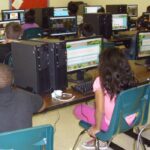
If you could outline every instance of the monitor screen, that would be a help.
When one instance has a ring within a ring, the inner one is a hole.
[[[5,28],[8,23],[13,22],[18,22],[20,25],[20,20],[12,20],[10,21],[0,21],[0,42],[3,42],[5,39]]]
[[[150,32],[139,32],[137,35],[137,51],[138,49],[137,54],[137,58],[141,58],[150,57]]]
[[[127,30],[128,28],[128,21],[127,23],[128,18],[127,14],[112,14],[112,30],[116,31],[121,30]]]
[[[86,6],[84,7],[86,15],[88,13],[97,13],[98,12],[98,8],[99,9],[103,6]]]
[[[91,68],[96,67],[98,65],[99,59],[98,57],[102,49],[102,38],[100,37],[94,37],[92,38],[80,39],[71,41],[67,41],[66,43],[67,61],[67,72],[73,72],[79,70]]]
[[[60,8],[54,8],[54,14],[53,12],[54,16],[55,17],[68,16],[69,16],[69,15],[67,7],[64,7]]]
[[[77,20],[76,16],[69,16],[67,17],[50,17],[50,36],[60,36],[69,35],[73,35],[77,34]]]
[[[133,17],[137,17],[138,15],[138,5],[137,4],[133,4],[131,5],[127,5],[127,12],[128,16]]]
[[[24,15],[25,11],[23,10],[2,10],[2,19],[3,21],[12,20],[17,20],[15,19],[20,20],[21,24],[25,23],[24,22]]]

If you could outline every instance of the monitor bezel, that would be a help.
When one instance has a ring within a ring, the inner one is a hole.
[[[128,29],[128,18],[128,14],[112,14],[112,30],[113,32],[117,31],[115,32],[120,31],[127,31]],[[127,27],[126,25],[127,28],[125,29],[118,29],[114,30],[113,27],[113,15],[126,15],[127,17]]]
[[[138,17],[138,4],[128,4],[127,7],[127,13],[129,17]],[[137,10],[137,14],[135,15],[129,15],[128,12],[128,7],[130,6],[136,6]]]
[[[65,41],[65,46],[67,43],[68,42],[80,41],[85,40],[92,39],[101,38],[101,43],[102,41],[101,47],[101,51],[103,51],[103,37],[101,36],[91,36],[93,37],[88,37],[80,38],[76,39],[68,40]],[[86,70],[87,71],[91,69],[97,68],[98,67],[98,63],[97,65],[89,67],[77,69],[78,70],[74,70],[68,71],[67,69],[67,73],[69,74],[72,73],[70,74],[75,73],[77,73],[75,72]],[[67,47],[66,49],[66,65],[67,63]]]
[[[64,16],[60,17],[50,17],[49,20],[49,36],[54,37],[67,36],[76,36],[78,33],[77,18],[77,16]],[[64,33],[57,34],[53,34],[51,33],[50,22],[51,18],[75,18],[76,22],[75,26],[76,24],[76,29],[77,29],[75,33],[70,33],[68,34],[66,33],[62,34]]]
[[[138,43],[139,39],[139,34],[142,33],[150,33],[150,31],[139,31],[138,33],[137,31],[136,40],[136,58],[137,60],[150,58],[150,54],[149,56],[145,56],[139,57],[139,52],[140,50],[138,45],[139,41]]]
[[[84,14],[88,14],[90,13],[86,13],[85,10],[86,7],[100,7],[100,8],[104,6],[101,5],[86,5],[88,6],[84,6]],[[94,13],[93,11],[92,13]],[[95,13],[97,13],[96,11]]]
[[[20,24],[21,22],[21,20],[19,19],[11,19],[5,20],[4,17],[4,13],[6,12],[10,12],[8,11],[13,12],[13,11],[16,12],[14,11],[19,12],[24,12],[25,15],[25,10],[23,9],[17,9],[13,10],[9,9],[4,9],[6,10],[1,10],[2,17],[2,21],[7,21],[16,20],[20,20]],[[22,24],[24,22],[23,20]]]

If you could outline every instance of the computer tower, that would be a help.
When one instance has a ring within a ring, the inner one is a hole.
[[[117,5],[106,5],[106,12],[112,13],[113,14],[127,14],[127,5],[125,4],[121,4]]]
[[[112,15],[109,13],[91,13],[87,14],[84,14],[83,19],[85,23],[89,23],[93,26],[94,32],[97,35],[101,35],[105,38],[110,38],[112,34]]]
[[[47,92],[51,90],[50,77],[50,61],[49,57],[50,53],[49,54],[48,44],[43,43],[41,42],[25,41],[22,41],[18,42],[14,42],[11,47],[12,49],[12,55],[14,68],[14,84],[19,87],[23,88],[35,93],[40,93]]]
[[[62,90],[66,88],[67,86],[67,72],[66,61],[65,48],[63,42],[59,43],[53,42],[47,43],[49,42],[31,41],[20,41],[22,42],[12,44],[12,55],[14,62],[14,84],[20,87],[31,90],[35,93],[38,93],[51,92],[56,89],[60,89]]]

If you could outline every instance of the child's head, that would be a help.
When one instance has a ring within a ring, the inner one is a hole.
[[[97,11],[99,13],[105,13],[105,11],[104,7],[100,7]]]
[[[71,15],[77,15],[78,9],[78,5],[74,2],[70,1],[68,4],[68,8],[70,16]]]
[[[79,28],[79,32],[80,36],[89,37],[94,35],[94,31],[92,25],[88,23],[84,23],[80,24]]]
[[[13,40],[18,39],[20,38],[18,37],[20,37],[22,33],[22,29],[20,24],[16,22],[11,22],[7,24],[5,28],[6,38],[9,39],[15,39]]]
[[[35,18],[34,14],[35,16],[35,11],[32,9],[31,9],[25,13],[25,22],[28,23],[34,23],[35,22]]]
[[[113,96],[117,94],[123,90],[127,89],[134,86],[136,84],[134,76],[132,72],[129,64],[128,61],[125,56],[120,50],[120,49],[113,47],[115,48],[109,48],[102,51],[99,57],[99,67],[101,82],[102,87],[107,91],[111,98],[113,98]]]

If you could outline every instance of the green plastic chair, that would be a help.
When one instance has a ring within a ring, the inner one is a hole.
[[[42,28],[38,27],[34,27],[36,28],[32,28],[24,30],[22,38],[24,40],[26,40],[34,38],[38,38],[42,37],[43,33],[43,32]]]
[[[98,140],[105,141],[109,142],[108,143],[108,147],[112,140],[115,136],[116,135],[120,133],[123,133],[140,125],[142,125],[146,124],[148,117],[149,106],[150,96],[150,84],[146,84],[144,85],[138,86],[121,92],[117,97],[115,106],[111,121],[107,132],[101,131],[100,132],[96,134],[96,140],[95,149],[99,149],[99,144]],[[79,135],[77,139],[73,148],[73,150],[75,150],[79,141],[80,137],[91,127],[91,124],[81,120],[79,123],[80,126],[84,128],[84,129]],[[125,117],[130,115],[136,113],[137,115],[132,124],[130,125],[127,124],[125,120]]]
[[[0,133],[0,150],[53,150],[53,140],[54,130],[52,126],[50,125],[42,125],[44,126],[39,126],[30,128],[22,129],[14,131],[8,132]]]

